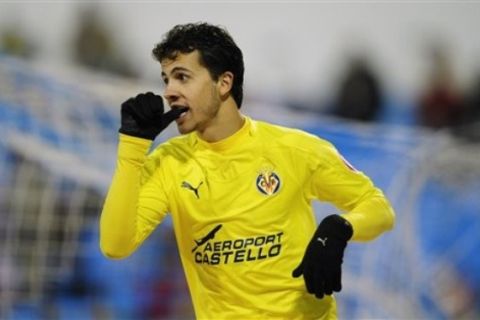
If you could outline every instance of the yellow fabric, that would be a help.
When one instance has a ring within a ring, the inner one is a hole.
[[[204,142],[194,133],[174,138],[159,146],[147,156],[150,145],[148,140],[120,135],[117,167],[101,217],[101,248],[105,255],[114,258],[126,257],[140,245],[169,212],[172,218],[179,250],[197,317],[201,319],[336,319],[336,307],[333,295],[320,300],[307,293],[302,278],[295,279],[290,275],[302,258],[306,247],[317,225],[310,202],[315,199],[331,202],[344,212],[343,216],[353,224],[355,240],[371,240],[393,226],[394,215],[390,205],[382,193],[365,175],[350,168],[330,143],[302,131],[280,127],[247,118],[245,124],[237,133],[217,143]]]

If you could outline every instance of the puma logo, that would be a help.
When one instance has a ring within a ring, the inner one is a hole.
[[[185,181],[183,181],[181,185],[181,187],[185,188],[193,192],[194,192],[195,195],[197,199],[199,199],[199,195],[198,191],[200,187],[203,183],[203,181],[195,188],[189,183]]]
[[[324,247],[326,246],[326,242],[328,238],[326,237],[323,239],[319,237],[318,236],[317,241],[321,242]]]

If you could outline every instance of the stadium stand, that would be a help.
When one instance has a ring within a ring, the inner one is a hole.
[[[54,73],[45,71],[41,67],[5,56],[0,56],[0,279],[0,319],[90,319],[99,318],[128,319],[161,319],[194,318],[169,222],[164,223],[133,257],[120,261],[111,261],[104,258],[98,248],[98,220],[104,196],[114,169],[120,101],[146,87],[141,84],[81,71],[67,72],[63,70]],[[362,124],[297,111],[249,98],[245,112],[253,117],[304,129],[331,141],[356,168],[367,173],[386,193],[397,212],[397,228],[370,244],[351,244],[348,248],[344,265],[344,289],[337,297],[341,319],[374,318],[478,318],[480,314],[480,259],[477,253],[480,249],[479,189],[480,185],[480,146],[460,141],[447,132],[422,129],[390,123]],[[319,218],[337,209],[316,203],[316,212]],[[170,127],[160,140],[177,133]]]

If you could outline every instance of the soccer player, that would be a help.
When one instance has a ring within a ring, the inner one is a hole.
[[[341,290],[341,266],[345,247],[349,241],[364,241],[373,239],[394,225],[394,212],[381,190],[374,186],[369,178],[349,165],[331,143],[302,131],[253,120],[239,111],[242,104],[244,67],[242,53],[225,29],[206,23],[176,25],[153,50],[154,57],[160,62],[165,86],[164,96],[170,108],[166,113],[161,96],[148,92],[129,99],[122,104],[117,164],[100,220],[100,245],[103,253],[109,258],[124,258],[136,250],[167,214],[171,215],[179,251],[197,319],[252,319],[256,318],[313,319],[336,319],[336,306],[333,293]],[[341,213],[327,216],[317,226],[311,203],[316,199],[329,202],[338,207]],[[168,140],[149,153],[154,138],[174,120],[181,135]]]

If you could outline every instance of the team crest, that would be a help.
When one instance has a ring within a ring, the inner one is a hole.
[[[262,193],[266,195],[272,195],[274,194],[279,190],[281,182],[280,179],[277,174],[272,171],[268,171],[260,173],[256,180],[256,185],[258,190]]]

